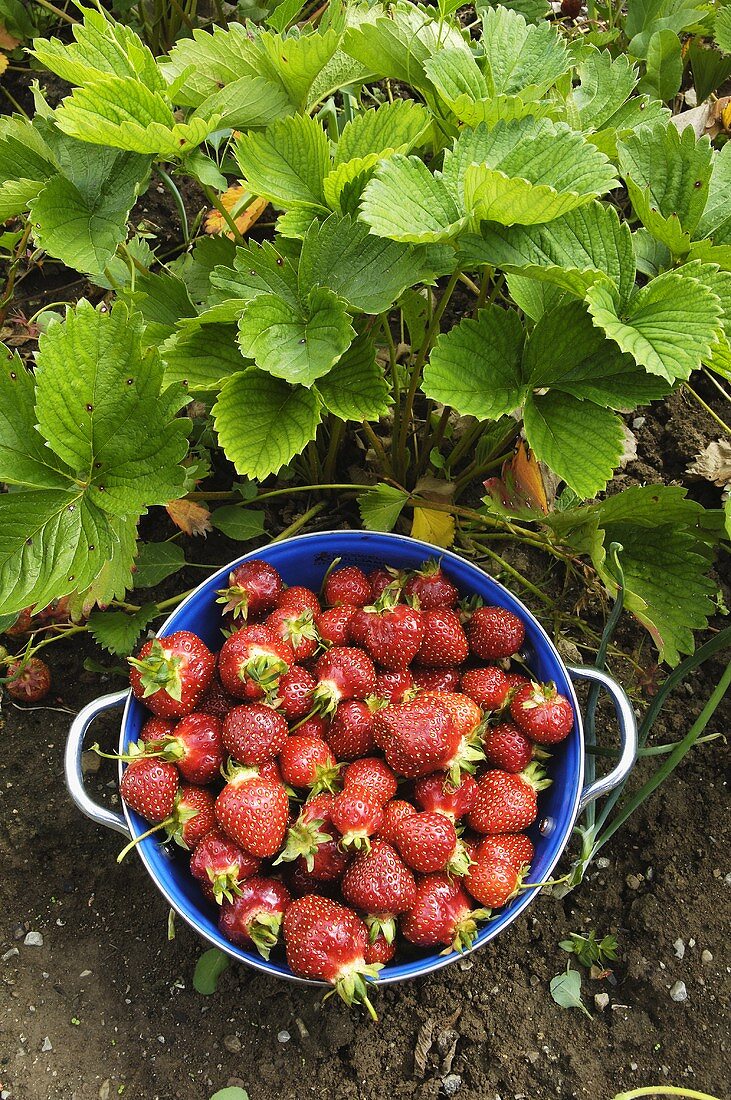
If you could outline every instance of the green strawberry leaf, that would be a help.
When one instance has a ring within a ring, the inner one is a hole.
[[[166,384],[183,383],[190,393],[215,390],[229,377],[245,368],[247,362],[242,356],[237,340],[237,330],[234,324],[212,323],[200,324],[196,318],[181,325],[178,331],[161,345],[160,353],[164,366],[164,379]]]
[[[604,127],[629,98],[637,82],[638,77],[637,70],[632,61],[625,53],[614,59],[608,51],[593,51],[581,61],[576,70],[580,80],[571,93],[571,103],[578,116],[578,128],[585,132],[598,131]]]
[[[407,243],[432,243],[450,241],[463,227],[466,221],[440,176],[433,176],[421,159],[397,154],[379,164],[374,177],[365,186],[361,208],[361,217],[376,235]]]
[[[164,91],[165,82],[152,53],[131,28],[110,19],[104,12],[86,9],[83,23],[75,23],[72,31],[75,41],[70,43],[56,38],[35,38],[33,53],[43,67],[71,84],[82,85],[91,82],[99,76],[109,75],[140,81],[152,91]]]
[[[153,587],[178,571],[185,566],[185,557],[183,549],[176,543],[168,541],[156,543],[141,543],[135,564],[134,585],[135,589]]]
[[[217,948],[211,948],[203,953],[198,960],[194,971],[193,984],[196,992],[207,997],[216,992],[219,978],[230,967],[230,961],[227,955]]]
[[[422,91],[430,91],[430,82],[425,71],[425,63],[441,49],[466,48],[464,37],[451,23],[435,19],[424,9],[410,3],[398,2],[390,6],[387,15],[372,7],[369,17],[346,31],[343,47],[346,52],[357,60],[374,75],[399,80]]]
[[[571,67],[572,62],[563,39],[547,21],[537,25],[528,25],[522,15],[503,7],[483,10],[483,47],[485,52],[484,69],[489,95],[519,92],[527,88],[535,89],[534,99],[546,91]]]
[[[55,155],[36,128],[28,121],[12,115],[0,119],[0,222],[27,210],[29,203],[40,191],[45,183],[57,174],[58,167]]]
[[[248,541],[263,535],[265,515],[262,509],[252,509],[242,505],[232,505],[217,508],[211,514],[211,522],[214,528],[219,530],[228,537],[240,541]]]
[[[662,101],[671,100],[679,91],[683,76],[684,64],[681,41],[675,32],[666,29],[655,31],[650,37],[647,48],[646,71],[638,87],[639,91],[650,95]]]
[[[728,196],[731,191],[731,143],[727,142],[720,151],[712,151],[712,166],[708,189],[706,206],[697,225],[695,235],[697,239],[710,237],[715,245],[731,244],[731,210],[729,206]]]
[[[466,319],[438,338],[424,371],[422,389],[431,399],[453,407],[463,415],[472,415],[482,419],[495,419],[521,405],[525,392],[521,363],[524,335],[523,327],[516,313],[494,306],[489,306],[479,312],[477,319]]]
[[[392,531],[401,514],[409,498],[407,492],[384,483],[380,483],[360,494],[357,499],[359,509],[364,527],[369,530],[382,531]]]
[[[337,167],[355,159],[359,159],[372,154],[383,156],[389,151],[407,153],[415,146],[428,129],[431,119],[425,108],[413,101],[400,99],[392,103],[385,103],[373,110],[363,110],[350,119],[343,128],[336,146],[333,166]]]
[[[374,343],[367,336],[358,336],[329,372],[317,381],[317,390],[327,410],[341,419],[354,421],[375,420],[387,413],[391,402],[389,385],[385,377],[383,369],[376,359],[376,349]]]
[[[236,158],[249,190],[285,210],[298,202],[321,206],[323,199],[323,181],[330,167],[329,149],[327,136],[321,124],[307,115],[296,115],[279,120],[262,133],[250,133],[240,136],[235,147]]]
[[[610,410],[576,398],[570,393],[552,390],[544,394],[532,394],[527,398],[523,412],[525,433],[529,444],[538,459],[543,461],[583,499],[591,498],[606,487],[621,457],[624,437],[622,420]]]
[[[138,611],[133,613],[122,611],[96,611],[89,617],[88,626],[95,641],[103,648],[114,655],[125,656],[131,654],[141,633],[158,613],[157,605],[152,603],[144,606]]]
[[[233,376],[223,386],[212,412],[220,443],[226,455],[240,473],[259,480],[280,469],[303,451],[307,443],[315,438],[321,415],[321,406],[316,394],[302,386],[293,386],[254,368]]]
[[[591,1015],[586,1008],[581,998],[581,977],[578,971],[572,969],[569,962],[566,971],[552,978],[549,986],[551,996],[555,1003],[563,1008],[577,1008],[591,1019]]]
[[[714,22],[713,36],[720,50],[727,54],[731,54],[731,9],[727,4],[716,11]]]
[[[327,373],[355,337],[344,303],[335,293],[323,286],[315,286],[297,307],[275,294],[263,294],[246,304],[239,321],[239,344],[244,355],[254,360],[258,367],[277,378],[309,386],[318,378]]]

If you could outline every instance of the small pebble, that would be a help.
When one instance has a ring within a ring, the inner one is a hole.
[[[632,427],[636,429],[643,427],[646,421],[646,418],[642,416],[633,419],[632,423]]]
[[[442,1086],[444,1093],[448,1096],[453,1096],[458,1092],[462,1084],[462,1079],[460,1075],[456,1074],[450,1074],[442,1079]]]
[[[674,949],[675,957],[680,960],[684,959],[685,951],[685,944],[682,939],[678,938],[673,945]]]
[[[527,1058],[531,1065],[535,1065],[538,1061],[540,1057],[540,1053],[534,1050],[527,1053]]]
[[[638,1063],[634,1062],[630,1062],[630,1068],[633,1072],[637,1070],[638,1068]]]
[[[79,977],[82,979],[86,978],[92,975],[92,971],[88,969],[86,969],[80,973]]]
[[[693,948],[695,947],[696,943],[695,939],[691,937],[688,942],[690,947]]]
[[[41,933],[35,931],[31,931],[26,934],[23,942],[25,946],[31,946],[38,947],[43,946],[44,941]]]
[[[282,1044],[289,1042],[291,1037],[289,1031],[283,1030],[278,1033],[277,1038],[278,1042]]]
[[[676,1002],[682,1002],[686,1001],[688,996],[686,986],[683,981],[676,981],[670,989],[669,993],[672,1000]]]
[[[43,1040],[41,1048],[41,1052],[49,1052],[53,1050],[51,1042],[47,1035]]]
[[[5,962],[9,961],[13,956],[19,956],[20,953],[17,947],[12,947],[2,955],[2,961]]]
[[[225,1049],[231,1053],[238,1054],[242,1048],[241,1040],[235,1035],[228,1035],[224,1037],[223,1042]]]
[[[626,877],[626,883],[629,888],[636,891],[640,888],[642,881],[641,877],[634,874],[628,874]]]
[[[594,999],[594,1003],[597,1010],[603,1012],[609,1004],[610,999],[608,994],[604,992],[595,994]]]
[[[599,857],[596,862],[597,867],[600,869],[607,869],[610,865],[610,859],[607,857]]]
[[[704,949],[701,954],[701,959],[702,963],[706,964],[710,964],[713,960],[713,955],[710,950]]]
[[[109,1079],[105,1079],[102,1083],[99,1089],[98,1094],[99,1100],[109,1100],[111,1089],[111,1084]]]

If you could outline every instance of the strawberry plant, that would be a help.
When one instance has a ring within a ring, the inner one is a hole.
[[[0,478],[13,489],[0,498],[0,613],[6,621],[68,594],[72,619],[123,599],[130,586],[158,582],[185,563],[179,546],[138,542],[137,523],[150,507],[165,505],[190,532],[212,526],[245,540],[263,533],[260,482],[281,473],[293,490],[348,491],[334,476],[355,444],[377,483],[360,496],[364,525],[389,530],[413,509],[413,534],[485,554],[484,533],[509,532],[567,562],[585,556],[611,595],[618,587],[605,551],[613,540],[623,545],[626,605],[650,631],[663,659],[676,664],[714,608],[708,571],[724,522],[671,487],[641,486],[598,500],[623,457],[625,412],[668,395],[702,369],[727,379],[731,368],[728,186],[731,158],[671,116],[673,56],[667,35],[711,29],[710,12],[676,5],[629,5],[626,18],[607,12],[610,34],[577,39],[540,10],[482,7],[468,32],[452,14],[400,0],[392,5],[332,7],[290,30],[297,11],[276,9],[267,27],[236,24],[196,31],[158,59],[133,30],[91,10],[73,28],[73,41],[36,39],[34,59],[73,87],[55,110],[36,92],[36,116],[0,121],[0,211],[25,225],[13,261],[19,265],[28,247],[89,277],[98,309],[82,300],[42,334],[33,373],[13,355],[1,375]],[[186,214],[183,253],[166,262],[128,222],[136,200],[156,178],[173,190],[185,215],[178,183],[192,178],[221,217],[222,234],[191,241]],[[519,437],[566,488],[538,512],[496,478],[477,509],[459,502],[510,454]],[[230,666],[252,698],[274,687],[308,624],[287,617],[263,667],[241,654]],[[126,652],[160,608],[127,604],[91,615],[90,630],[111,651]],[[219,450],[242,478],[211,515],[200,488]],[[237,218],[257,204],[274,209],[273,233],[245,242]],[[428,646],[453,645],[447,605],[434,608]],[[226,596],[233,617],[255,596],[236,580]],[[727,43],[724,11],[715,18],[717,46]],[[357,608],[361,599],[349,587],[339,602]],[[424,651],[422,665],[450,663]],[[345,698],[331,678],[328,700]]]

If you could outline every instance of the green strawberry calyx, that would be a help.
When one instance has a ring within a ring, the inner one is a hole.
[[[143,658],[128,657],[128,663],[140,673],[140,679],[143,689],[143,698],[147,698],[159,691],[165,691],[173,700],[180,702],[182,694],[182,671],[183,659],[181,655],[174,654],[163,647],[159,639],[153,639],[149,653]]]
[[[314,857],[320,846],[332,840],[331,835],[321,830],[325,819],[315,819],[308,821],[297,820],[288,830],[285,846],[275,861],[274,866],[283,862],[291,862],[302,856],[308,873],[312,871],[314,866]]]
[[[249,936],[264,959],[268,961],[272,948],[278,944],[282,918],[282,914],[261,909],[248,923],[247,931]]]
[[[491,918],[492,912],[489,908],[478,908],[470,911],[453,926],[453,937],[451,942],[441,954],[447,955],[453,952],[462,953],[470,949],[478,933],[478,923]]]
[[[333,981],[334,989],[327,994],[325,999],[335,993],[344,1001],[346,1005],[361,1004],[365,1007],[374,1021],[378,1019],[377,1015],[369,998],[367,989],[368,981],[377,981],[383,963],[366,964],[361,958],[343,968]]]

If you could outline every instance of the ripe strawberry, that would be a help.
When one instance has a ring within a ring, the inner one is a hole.
[[[227,784],[218,796],[216,803],[216,815],[218,823],[226,834],[249,853],[262,858],[272,856],[280,849],[286,829],[288,814],[288,798],[283,786],[275,780],[264,778],[254,768],[235,768],[230,770]]]
[[[222,647],[218,657],[219,673],[224,689],[236,697],[256,701],[275,692],[280,679],[295,661],[291,647],[279,638],[264,623],[245,627],[227,638]]]
[[[432,559],[424,564],[421,569],[413,573],[406,582],[403,591],[405,597],[418,599],[418,605],[423,611],[455,607],[459,598],[459,593],[457,589],[442,571],[439,559]]]
[[[402,572],[390,567],[382,567],[371,571],[366,575],[371,589],[371,597],[370,602],[375,603],[382,596],[385,589],[396,582],[399,589],[403,586],[403,576]]]
[[[299,612],[285,606],[277,608],[269,614],[266,620],[266,624],[275,635],[291,647],[296,663],[305,660],[316,652],[319,644],[319,635],[315,625],[315,617],[309,609]]]
[[[202,713],[208,714],[222,721],[231,708],[239,702],[232,696],[225,692],[216,674],[215,673],[206,690],[201,697],[196,709]]]
[[[460,735],[454,724],[450,710],[438,698],[423,702],[418,698],[412,702],[384,708],[376,714],[374,725],[376,742],[383,748],[388,764],[398,774],[407,778],[413,778],[443,769],[452,758],[460,745]]]
[[[318,740],[327,740],[328,735],[331,727],[331,722],[319,714],[317,715],[310,715],[290,729],[290,736],[307,736],[314,737]]]
[[[443,692],[423,691],[418,698],[426,705],[436,702],[447,708],[451,714],[454,729],[459,739],[456,748],[450,757],[442,763],[443,769],[448,773],[452,786],[457,786],[463,773],[473,773],[478,763],[484,760],[484,752],[482,746],[483,715],[476,703],[464,694],[455,692]]]
[[[339,881],[335,878],[331,881],[319,881],[307,872],[304,862],[299,859],[293,863],[286,866],[284,873],[284,878],[287,886],[293,896],[300,897],[308,895],[314,895],[335,898],[340,896],[339,887]],[[346,865],[350,857],[345,856]],[[338,877],[342,877],[342,872]]]
[[[457,614],[449,608],[423,612],[424,632],[423,640],[417,658],[419,664],[430,668],[454,666],[462,663],[468,655],[468,644],[466,635]]]
[[[383,965],[392,959],[396,952],[396,944],[395,940],[389,943],[383,934],[378,934],[373,942],[368,942],[364,952],[364,959],[366,963],[378,963]]]
[[[483,746],[487,761],[494,766],[508,772],[517,773],[522,772],[534,757],[534,746],[532,741],[516,726],[509,722],[503,722],[494,727],[486,729],[483,738]]]
[[[524,876],[508,863],[488,858],[478,851],[476,860],[470,867],[464,880],[465,887],[474,899],[489,908],[500,908],[518,894]]]
[[[525,634],[524,624],[518,616],[503,607],[493,606],[482,606],[474,611],[468,625],[469,648],[475,656],[484,660],[490,660],[510,657],[518,651],[524,642]]]
[[[258,765],[251,765],[258,773],[262,778],[271,779],[283,785],[283,782],[278,761],[274,758]]]
[[[477,793],[477,782],[470,774],[462,773],[458,786],[453,786],[447,774],[435,773],[417,780],[414,785],[414,798],[423,810],[444,815],[453,821],[457,821],[469,813]]]
[[[120,795],[127,806],[151,823],[159,823],[169,817],[173,810],[179,783],[178,770],[173,764],[153,758],[143,756],[133,762],[125,769],[120,785]]]
[[[315,626],[322,642],[330,645],[347,646],[349,639],[349,624],[354,614],[358,609],[348,604],[341,604],[320,612],[315,618]]]
[[[5,682],[6,691],[15,700],[27,703],[38,703],[48,695],[51,685],[51,678],[50,671],[46,663],[38,657],[31,657],[26,660],[21,659],[13,661],[7,666],[7,678]]]
[[[357,648],[349,647],[334,647],[317,659],[315,670],[319,682],[313,693],[314,704],[317,712],[329,716],[333,714],[340,702],[350,699],[364,699],[373,693],[375,686],[375,669],[369,656]]]
[[[323,587],[323,602],[331,607],[340,604],[345,604],[357,607],[362,607],[371,601],[371,587],[363,571],[356,566],[347,566],[331,571],[326,577]]]
[[[373,711],[368,702],[356,700],[347,700],[339,704],[325,738],[335,756],[341,760],[352,760],[364,756],[373,750],[375,743],[373,734],[375,705]]]
[[[422,690],[443,691],[450,692],[457,691],[460,679],[460,670],[455,667],[447,667],[423,668],[415,666],[411,669],[415,685]]]
[[[243,765],[259,765],[278,756],[288,737],[288,727],[285,718],[270,706],[255,703],[236,706],[231,710],[224,721],[222,737],[224,747],[234,760]]]
[[[218,828],[213,828],[198,844],[191,857],[190,864],[191,875],[200,883],[205,895],[220,905],[225,897],[229,902],[240,893],[240,883],[258,872],[260,860],[241,849]]]
[[[330,816],[334,797],[331,793],[323,792],[309,799],[302,807],[295,822],[288,828],[283,849],[275,861],[275,865],[301,858],[308,872],[312,873],[314,865],[314,858],[320,847],[333,839],[333,832],[324,830],[330,822]]]
[[[298,735],[288,738],[279,755],[279,763],[284,782],[294,788],[309,789],[315,794],[326,791],[333,792],[339,788],[340,768],[327,743],[315,737]]]
[[[211,681],[215,666],[215,656],[195,634],[187,631],[178,631],[166,637],[151,639],[143,645],[137,658],[128,658],[130,665],[130,682],[134,696],[140,700],[156,715],[163,717],[182,717],[192,712]]]
[[[230,613],[242,623],[259,618],[266,612],[275,607],[283,589],[283,581],[276,569],[263,560],[255,559],[243,563],[235,568],[229,576],[229,586],[219,591],[219,603],[223,604],[223,614]]]
[[[283,925],[287,961],[294,974],[301,977],[329,982],[346,1004],[362,1003],[375,1020],[376,1015],[368,996],[366,979],[377,979],[380,964],[366,964],[364,958],[368,937],[365,924],[352,910],[326,898],[310,895],[292,902],[285,914]]]
[[[375,695],[378,699],[395,704],[411,700],[417,693],[414,688],[414,682],[412,671],[406,670],[399,671],[387,671],[381,672],[376,676]]]
[[[180,775],[189,783],[205,786],[218,776],[224,759],[221,725],[218,719],[204,713],[194,713],[184,717],[175,726],[173,731],[150,741],[151,726],[154,719],[145,724],[141,737],[149,747],[151,753],[177,765]]]
[[[384,668],[397,671],[406,669],[419,651],[424,634],[423,616],[420,611],[403,604],[392,604],[384,594],[385,605],[372,615],[366,643],[367,649],[374,661]]]
[[[315,617],[321,610],[319,600],[315,592],[305,586],[295,585],[283,590],[277,599],[277,607],[285,607],[289,610],[301,612],[309,609]]]
[[[410,868],[422,872],[433,872],[445,870],[452,874],[460,876],[465,874],[469,866],[469,860],[458,836],[453,822],[443,814],[424,811],[405,816],[399,823],[395,830],[395,843],[401,857]]]
[[[489,918],[489,910],[472,908],[471,899],[457,880],[452,879],[446,875],[437,873],[424,876],[417,883],[417,898],[411,910],[400,918],[400,928],[405,938],[416,945],[427,947],[443,944],[455,951],[462,952],[470,948],[477,934],[477,922]]]
[[[581,0],[562,0],[560,10],[561,15],[567,18],[574,19],[580,14],[582,6]]]
[[[255,876],[245,881],[240,888],[240,894],[232,901],[223,901],[219,915],[219,929],[231,942],[244,947],[255,946],[264,959],[268,960],[272,949],[278,942],[282,920],[291,900],[289,892],[282,883],[274,879]]]
[[[348,640],[351,645],[362,648],[366,646],[371,623],[376,612],[367,606],[362,608],[357,608],[351,616],[348,623]]]
[[[512,694],[514,694],[516,689],[531,682],[524,676],[522,674],[509,672],[506,675],[510,692],[509,699],[512,698]]]
[[[481,859],[506,863],[517,871],[525,864],[529,865],[532,861],[534,854],[534,846],[528,837],[522,833],[514,834],[501,834],[494,836],[484,836],[479,845],[478,852]]]
[[[394,846],[396,831],[399,823],[404,817],[417,812],[414,806],[405,800],[393,799],[383,806],[383,820],[377,834],[379,838],[384,840]]]
[[[144,723],[140,732],[139,740],[145,744],[157,741],[161,741],[173,735],[176,726],[176,722],[170,719],[160,718],[153,716]]]
[[[343,779],[344,791],[354,786],[367,789],[384,805],[395,796],[398,788],[397,779],[393,773],[381,759],[373,757],[356,759],[346,767]]]
[[[566,697],[558,693],[554,683],[542,684],[532,683],[519,688],[511,700],[510,711],[512,718],[531,739],[541,745],[551,745],[561,741],[567,737],[574,725],[574,712],[571,704]]]
[[[356,785],[351,785],[340,793],[334,800],[331,811],[331,821],[341,835],[341,847],[345,850],[352,848],[370,850],[370,837],[377,833],[383,821],[383,810],[382,805],[374,793],[367,789]]]
[[[364,912],[371,942],[382,934],[389,944],[394,941],[396,930],[396,917],[412,907],[416,898],[416,885],[414,876],[393,847],[384,840],[375,838],[372,842],[370,850],[357,854],[343,876],[342,887],[343,896],[348,903]]]
[[[137,837],[124,847],[117,857],[117,862],[121,862],[129,852],[147,837],[161,830],[165,830],[164,844],[173,841],[182,847],[188,849],[194,849],[198,844],[216,825],[214,796],[206,787],[182,785],[177,791],[174,797],[172,810],[165,818]]]
[[[463,673],[460,683],[460,691],[472,698],[483,710],[492,712],[503,708],[508,700],[511,689],[507,674],[498,666],[488,666],[482,668],[472,669]]]
[[[545,772],[536,763],[532,763],[523,773],[515,774],[500,770],[487,771],[478,782],[478,791],[471,811],[468,816],[469,826],[478,832],[491,834],[520,832],[528,827],[537,818],[537,792],[549,785],[551,781],[545,778]]]
[[[309,714],[312,706],[312,695],[317,683],[314,677],[303,665],[292,665],[286,673],[280,678],[275,697],[271,700],[271,705],[277,707],[289,722],[296,722]]]

